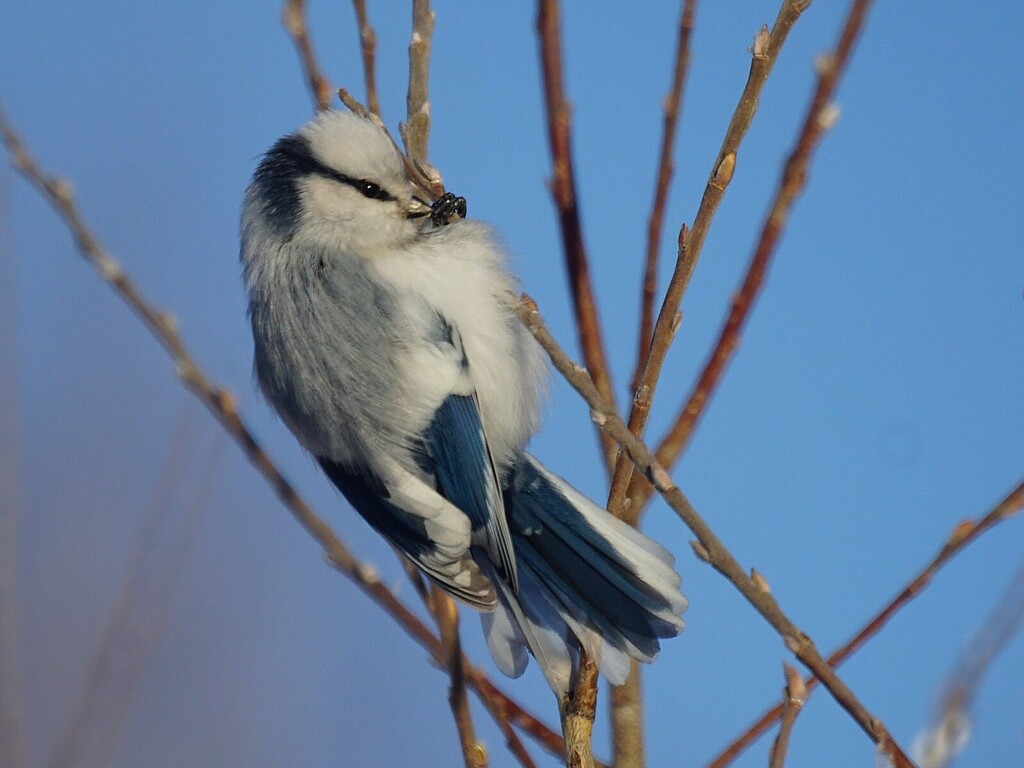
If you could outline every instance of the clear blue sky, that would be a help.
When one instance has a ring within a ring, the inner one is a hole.
[[[959,519],[983,513],[1020,480],[1024,463],[1024,262],[1020,246],[1023,98],[1019,57],[1024,11],[1020,3],[878,3],[839,94],[841,120],[825,139],[735,360],[675,477],[740,560],[765,574],[783,607],[827,651],[842,641],[932,555]],[[52,755],[103,629],[130,571],[154,493],[166,498],[150,563],[168,559],[173,588],[147,582],[132,615],[153,646],[124,713],[100,725],[121,728],[109,766],[456,765],[461,758],[446,701],[446,679],[379,609],[325,566],[317,548],[174,379],[169,362],[137,322],[75,255],[62,224],[7,167],[0,171],[1,301],[14,303],[16,336],[1,339],[16,372],[18,435],[4,446],[20,465],[19,624],[28,766],[41,765]],[[254,392],[237,256],[238,202],[260,152],[311,115],[310,102],[276,2],[70,3],[44,1],[0,5],[0,101],[45,166],[72,179],[87,218],[149,298],[178,317],[183,336],[211,376],[238,394],[245,417],[292,480],[356,551],[412,601],[393,556],[341,501]],[[523,282],[568,347],[574,339],[551,199],[532,5],[438,3],[432,76],[432,159],[475,216],[499,227]],[[562,18],[583,219],[620,401],[633,363],[641,255],[679,4],[570,3]],[[686,634],[669,643],[648,676],[650,765],[700,766],[779,694],[785,650],[778,638],[725,581],[691,556],[688,533],[664,506],[654,506],[645,528],[675,552],[691,603]],[[684,304],[685,318],[656,402],[651,434],[659,436],[699,370],[752,250],[762,217],[811,90],[813,57],[833,43],[845,3],[817,0],[797,25],[771,78]],[[1018,566],[1024,549],[1021,520],[1012,520],[971,547],[842,672],[846,680],[906,747],[929,717],[936,690]],[[701,5],[665,233],[663,283],[679,224],[690,221],[748,68],[752,36],[777,11],[776,1]],[[1018,638],[995,663],[976,703],[977,725],[965,764],[1019,765],[1024,727],[1024,644]],[[596,499],[606,493],[586,410],[561,381],[553,380],[550,406],[533,451]],[[827,695],[817,693],[797,724],[789,765],[865,766],[872,760],[871,745]],[[393,127],[404,115],[409,13],[402,3],[371,3],[385,120]],[[349,4],[312,2],[312,24],[321,59],[334,84],[363,93],[356,29]],[[553,722],[555,706],[533,668],[521,680],[498,682]],[[474,615],[465,616],[467,652],[494,675]],[[482,711],[476,720],[496,767],[513,764]],[[215,481],[196,519],[184,510],[211,467]],[[183,428],[180,463],[161,486],[169,446]],[[765,765],[766,741],[737,764]],[[134,639],[118,652],[123,662],[148,641]],[[603,714],[596,746],[607,755]]]

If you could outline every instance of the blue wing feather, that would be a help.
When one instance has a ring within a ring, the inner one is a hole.
[[[451,395],[442,402],[424,436],[424,444],[440,493],[465,513],[471,519],[474,543],[485,547],[494,560],[498,570],[516,591],[518,582],[513,547],[497,477],[488,447],[475,396],[465,395]]]

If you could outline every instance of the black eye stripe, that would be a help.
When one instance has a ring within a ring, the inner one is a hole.
[[[367,198],[386,202],[395,200],[394,196],[375,183],[367,180],[351,177],[336,171],[313,159],[311,171],[319,175],[343,183],[355,189]]]

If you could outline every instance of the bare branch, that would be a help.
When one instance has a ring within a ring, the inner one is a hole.
[[[770,753],[769,768],[783,768],[792,729],[805,701],[806,691],[803,681],[798,671],[790,665],[783,663],[786,684],[783,694],[783,716],[779,732]]]
[[[580,221],[571,148],[570,123],[570,108],[564,95],[558,0],[539,0],[536,26],[539,37],[548,131],[553,165],[552,191],[558,214],[568,277],[573,301],[580,346],[583,358],[599,391],[607,402],[615,404],[614,390],[611,380]],[[597,430],[607,470],[611,472],[617,453],[614,443],[603,431]]]
[[[322,73],[314,52],[305,13],[305,0],[286,0],[282,12],[282,22],[287,32],[292,39],[298,52],[315,108],[318,112],[327,110],[330,105],[330,100],[333,89]]]
[[[365,0],[353,0],[353,5],[360,31],[361,51],[363,64],[366,99],[370,112],[380,117],[380,107],[375,78],[375,64],[376,36],[373,28],[369,23]]]
[[[787,159],[769,212],[763,224],[759,239],[739,292],[734,296],[730,311],[714,348],[688,399],[658,449],[659,462],[667,466],[673,465],[687,445],[700,418],[740,340],[740,335],[762,286],[769,263],[775,252],[795,201],[806,185],[807,172],[813,153],[824,134],[835,122],[839,112],[831,100],[851,55],[871,0],[856,0],[850,8],[835,48],[831,53],[820,57],[816,63],[818,74],[817,84],[795,144]],[[632,499],[646,499],[651,492],[634,482],[628,493]]]
[[[636,394],[629,422],[634,434],[643,435],[664,358],[679,323],[679,307],[700,256],[711,223],[735,171],[739,149],[756,113],[761,92],[771,72],[791,29],[811,0],[784,0],[770,34],[765,26],[755,37],[749,74],[712,169],[691,230],[681,233],[677,260],[653,334],[648,358],[634,390]],[[650,487],[639,478],[634,478],[632,464],[619,462],[613,482],[613,492],[616,503],[623,504],[626,497],[631,500],[626,519],[635,523],[651,493]],[[674,463],[662,461],[667,467]]]
[[[268,483],[286,508],[321,547],[327,562],[353,582],[442,666],[445,658],[441,642],[380,580],[373,567],[357,559],[321,517],[312,510],[264,451],[242,419],[230,392],[210,382],[188,351],[171,316],[151,306],[113,258],[102,246],[80,216],[67,182],[44,174],[0,109],[0,136],[15,166],[54,208],[69,229],[82,256],[146,326],[172,359],[180,382],[199,399],[240,447],[250,462]],[[562,754],[562,741],[558,735],[502,692],[481,672],[463,660],[466,680],[492,712],[508,711],[515,714],[513,719],[550,752]]]
[[[941,568],[983,533],[1018,513],[1024,506],[1024,481],[978,521],[966,520],[958,525],[933,559],[881,610],[868,621],[842,646],[831,654],[828,659],[829,666],[837,667],[859,650],[887,624],[889,620],[927,587]],[[708,764],[706,768],[725,768],[772,726],[782,716],[782,706],[775,706],[767,711],[717,757]],[[808,692],[813,690],[818,682],[813,676],[804,680]]]
[[[428,155],[428,142],[430,126],[429,77],[429,67],[432,37],[435,19],[435,13],[431,10],[429,0],[413,0],[413,30],[409,50],[409,79],[407,101],[407,123],[400,129],[409,157],[415,161],[425,161]]]
[[[644,703],[642,686],[643,668],[634,660],[630,660],[630,674],[623,685],[611,687],[611,721],[613,760],[614,768],[643,768],[646,762],[644,736]]]
[[[690,58],[689,42],[697,4],[696,0],[684,0],[680,18],[677,43],[671,88],[664,101],[663,131],[653,203],[648,223],[645,266],[641,300],[641,317],[636,365],[631,384],[631,390],[635,392],[639,388],[641,375],[649,352],[654,320],[654,303],[657,286],[657,270],[663,221],[674,164],[672,158],[683,94]],[[620,463],[627,463],[620,457]]]
[[[563,735],[565,743],[565,768],[594,768],[595,763],[592,751],[592,731],[596,714],[598,671],[596,664],[584,651],[580,650],[580,660],[573,687],[569,695],[559,703]]]
[[[446,667],[450,677],[449,702],[455,721],[466,768],[486,768],[488,761],[486,750],[476,737],[466,693],[466,685],[459,633],[459,617],[455,602],[435,585],[431,587],[432,603],[432,612],[438,625],[444,650]]]
[[[790,651],[819,678],[835,699],[886,754],[892,756],[898,768],[913,765],[889,734],[881,720],[872,715],[822,658],[810,637],[792,622],[766,588],[763,577],[754,578],[743,569],[722,542],[689,502],[651,451],[629,431],[612,407],[600,395],[585,369],[573,363],[551,335],[544,323],[533,300],[525,295],[517,302],[510,297],[511,308],[548,353],[555,367],[590,406],[593,420],[610,434],[697,538],[693,545],[696,553],[731,582],[757,611],[779,634]]]

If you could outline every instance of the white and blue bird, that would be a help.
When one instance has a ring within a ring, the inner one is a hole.
[[[659,651],[659,640],[680,634],[686,605],[671,554],[582,495],[523,450],[537,427],[546,371],[543,352],[508,305],[517,287],[490,227],[465,218],[465,201],[447,194],[431,206],[389,136],[372,120],[344,111],[325,112],[275,144],[264,156],[245,195],[241,227],[241,253],[253,335],[256,379],[266,399],[351,505],[378,532],[448,594],[481,613],[488,648],[501,672],[514,678],[522,674],[532,653],[556,696],[568,692],[582,646],[612,683],[623,683],[631,658],[650,663]]]

